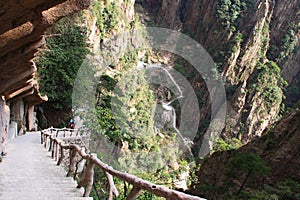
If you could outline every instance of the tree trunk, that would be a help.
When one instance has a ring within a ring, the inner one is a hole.
[[[252,170],[250,170],[246,176],[244,180],[237,193],[238,196],[243,189],[245,185],[245,184],[249,178],[252,173]]]

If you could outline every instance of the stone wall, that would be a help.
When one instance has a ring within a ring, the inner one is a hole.
[[[13,121],[17,123],[18,125],[18,131],[26,124],[25,113],[25,105],[23,100],[22,99],[18,99],[10,102],[11,121]]]
[[[28,106],[27,115],[27,127],[29,131],[36,131],[37,129],[37,125],[36,112],[34,111],[34,107],[35,106],[32,105]]]
[[[3,150],[4,152],[4,146],[7,140],[8,131],[9,127],[9,120],[10,122],[9,116],[10,118],[9,106],[7,106],[5,100],[3,96],[1,96],[0,101],[0,133],[1,137],[0,144],[0,154]]]

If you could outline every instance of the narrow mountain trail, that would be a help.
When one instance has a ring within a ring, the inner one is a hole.
[[[76,188],[76,182],[70,177],[66,177],[66,171],[61,167],[56,165],[56,163],[50,157],[50,153],[41,146],[40,141],[40,136],[39,132],[32,132],[16,138],[7,145],[7,155],[5,156],[0,164],[0,199],[7,200],[55,200],[59,199],[68,200],[92,200],[92,197],[82,197],[83,193],[83,188],[79,189]]]

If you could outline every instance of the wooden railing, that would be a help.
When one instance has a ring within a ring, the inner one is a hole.
[[[45,130],[41,131],[41,142],[47,149],[47,144],[49,145],[49,149],[52,153],[52,157],[57,161],[57,165],[60,165],[62,161],[65,157],[65,151],[69,149],[69,155],[70,161],[69,163],[67,176],[71,176],[74,172],[76,176],[75,165],[75,157],[79,155],[83,159],[87,162],[83,179],[79,182],[77,187],[79,188],[85,185],[85,191],[83,196],[88,197],[91,191],[93,184],[94,166],[98,167],[103,170],[108,180],[109,186],[109,195],[108,199],[112,200],[114,196],[118,196],[119,194],[117,189],[113,181],[113,176],[118,178],[134,186],[127,196],[126,200],[132,200],[136,199],[143,189],[159,197],[163,197],[169,200],[205,200],[199,197],[186,194],[185,193],[170,189],[164,186],[157,185],[148,181],[142,179],[130,174],[119,171],[114,169],[97,158],[96,154],[90,153],[88,152],[86,147],[75,144],[75,140],[80,140],[83,138],[88,136],[80,134],[79,130],[69,129],[62,129],[50,128]]]

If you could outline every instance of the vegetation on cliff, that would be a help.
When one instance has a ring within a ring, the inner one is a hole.
[[[226,151],[219,151],[213,154],[202,162],[201,168],[195,172],[198,178],[193,181],[191,190],[193,194],[203,195],[209,199],[283,199],[291,199],[295,200],[299,198],[300,190],[300,180],[297,172],[299,157],[296,146],[299,146],[299,133],[300,111],[287,114],[274,126],[266,130],[264,136],[257,139],[238,149]]]
[[[71,107],[72,109],[72,96],[74,81],[77,75],[78,70],[89,51],[87,41],[86,28],[79,25],[76,21],[77,16],[73,18],[66,18],[62,20],[48,31],[46,37],[47,46],[39,54],[36,61],[38,71],[37,72],[37,76],[41,89],[41,93],[47,95],[49,99],[48,102],[43,105],[47,119],[50,121],[49,125],[57,127],[67,127],[69,118],[72,116]]]
[[[271,126],[285,111],[283,101],[286,95],[288,107],[293,107],[299,100],[300,90],[293,77],[287,90],[287,83],[283,77],[290,59],[297,55],[299,27],[292,24],[282,33],[275,33],[280,35],[279,43],[274,43],[272,31],[277,19],[273,15],[278,8],[270,2],[263,2],[244,0],[221,0],[213,2],[204,0],[181,2],[175,13],[180,13],[182,30],[189,34],[203,45],[212,56],[224,80],[228,103],[228,110],[225,127],[220,138],[213,138],[214,146],[211,157],[199,162],[200,170],[190,174],[193,180],[193,193],[215,199],[299,199],[299,177],[281,177],[272,165],[276,161],[268,159],[266,155],[273,156],[282,145],[276,136],[274,140]],[[174,188],[181,174],[187,170],[189,159],[180,156],[180,146],[172,143],[177,140],[174,127],[158,130],[153,119],[160,100],[156,95],[161,89],[164,97],[173,95],[170,91],[148,84],[143,70],[136,70],[137,61],[160,63],[165,61],[188,80],[196,94],[201,111],[201,119],[197,137],[193,142],[194,156],[198,153],[202,137],[210,122],[210,106],[209,95],[203,79],[192,66],[181,58],[159,51],[155,56],[147,49],[127,49],[126,53],[107,66],[98,66],[103,73],[96,89],[95,95],[96,107],[83,114],[86,126],[93,132],[91,147],[98,153],[98,157],[118,168],[137,175],[148,180]],[[71,96],[73,83],[79,67],[88,52],[87,35],[94,33],[98,38],[95,43],[103,50],[109,37],[113,37],[123,31],[131,31],[138,26],[142,26],[133,10],[133,1],[100,1],[94,0],[88,14],[81,16],[79,24],[74,20],[64,20],[47,33],[47,49],[43,50],[37,61],[40,84],[43,92],[49,96],[49,103],[43,106],[48,116],[59,111],[69,111],[66,117],[61,118],[60,125],[65,127],[67,118],[71,117]],[[105,190],[104,175],[97,170],[93,194],[96,197],[103,198],[107,196]],[[115,181],[122,194],[118,199],[124,199],[131,186],[116,180]],[[245,150],[244,144],[254,145],[257,136],[261,137],[255,149]],[[159,199],[148,193],[143,193],[138,199]],[[151,6],[150,0],[141,5],[146,6]],[[155,14],[168,17],[159,11]],[[290,141],[289,137],[281,137],[285,140]],[[179,111],[180,106],[176,104],[175,108]],[[109,153],[100,152],[105,148]],[[111,49],[119,45],[113,43]],[[284,131],[294,137],[294,133]],[[295,165],[287,164],[289,169]],[[91,24],[96,24],[91,31]],[[158,158],[154,163],[152,157]],[[89,47],[94,48],[92,41]],[[194,12],[186,12],[189,8]],[[168,146],[167,150],[161,146]],[[281,178],[274,179],[275,175]],[[179,115],[176,121],[180,121]],[[216,171],[210,171],[209,167]]]

